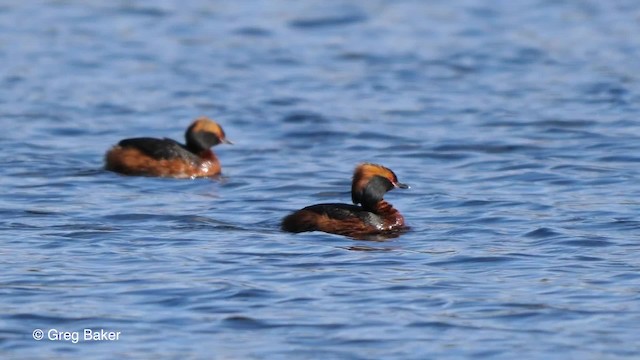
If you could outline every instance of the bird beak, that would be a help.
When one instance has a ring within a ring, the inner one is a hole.
[[[397,188],[403,189],[407,189],[410,188],[409,185],[397,182],[398,183],[393,183],[393,185]]]
[[[221,140],[222,143],[231,145],[235,144],[233,142],[225,138]]]

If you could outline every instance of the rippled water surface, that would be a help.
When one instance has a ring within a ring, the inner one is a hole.
[[[373,359],[482,358],[599,359],[640,357],[640,119],[640,5],[635,1],[284,1],[165,1],[154,2],[10,1],[0,2],[0,179],[3,191],[0,197],[0,354],[2,358],[318,358]],[[322,233],[289,234],[279,231],[279,220],[292,210],[317,202],[348,202],[352,169],[361,161],[379,162],[393,169],[412,189],[391,191],[386,198],[403,213],[412,231],[384,242],[360,241]],[[181,138],[188,123],[200,114],[216,118],[236,145],[215,147],[225,174],[219,181],[124,177],[102,170],[103,152],[123,137],[146,136]],[[122,332],[117,342],[53,341],[46,337],[50,329],[73,332],[88,328]],[[45,331],[45,340],[33,340],[34,328]]]

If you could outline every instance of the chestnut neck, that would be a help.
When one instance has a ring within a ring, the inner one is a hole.
[[[385,226],[388,230],[404,226],[404,217],[389,203],[384,200],[380,200],[372,206],[366,207],[365,210],[370,211],[380,216],[384,219]]]
[[[208,160],[213,162],[217,161],[217,157],[213,152],[211,149],[204,149],[206,150],[201,150],[198,152],[196,152],[197,155],[204,160]]]

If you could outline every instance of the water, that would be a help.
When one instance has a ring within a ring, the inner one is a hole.
[[[635,1],[391,1],[221,2],[169,0],[151,3],[116,1],[100,5],[77,1],[3,2],[0,6],[0,121],[2,128],[0,219],[0,355],[4,358],[314,358],[377,359],[476,358],[603,359],[640,357],[640,267],[639,102],[640,9]],[[379,162],[391,168],[412,189],[391,191],[386,198],[403,213],[412,231],[385,242],[357,241],[324,233],[286,234],[278,229],[280,219],[291,211],[313,203],[349,201],[351,171],[361,161]],[[219,181],[124,177],[101,170],[103,153],[121,138],[139,136],[180,138],[190,121],[201,114],[216,118],[236,145],[215,147],[226,175]],[[34,341],[35,329],[75,332],[85,329],[121,331],[118,341]]]

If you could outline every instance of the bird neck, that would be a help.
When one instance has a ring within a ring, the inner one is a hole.
[[[380,216],[384,219],[385,225],[388,229],[398,228],[404,226],[404,217],[389,203],[384,200],[380,200],[371,207],[365,209],[374,213]]]
[[[195,153],[204,160],[215,161],[217,161],[217,157],[213,152],[211,149],[204,149],[206,150],[201,150]]]

